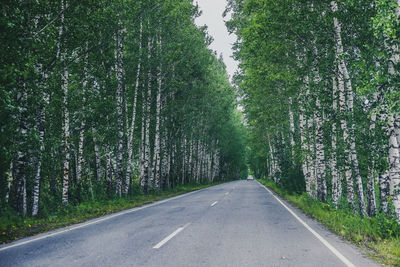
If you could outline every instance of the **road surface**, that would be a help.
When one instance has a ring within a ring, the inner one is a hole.
[[[379,266],[364,256],[357,248],[341,240],[322,226],[305,216],[301,212],[275,197],[256,181],[251,181],[236,181],[212,187],[142,207],[107,216],[87,222],[25,239],[0,247],[0,266],[158,266],[308,266]]]

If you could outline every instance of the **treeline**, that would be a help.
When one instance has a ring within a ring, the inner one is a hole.
[[[0,69],[1,150],[0,155],[0,200],[3,207],[11,207],[21,215],[45,215],[61,205],[76,204],[88,200],[100,200],[171,188],[182,184],[211,182],[239,178],[241,171],[245,170],[243,130],[240,117],[236,112],[236,99],[234,88],[230,85],[223,62],[207,48],[211,41],[204,28],[197,28],[193,21],[199,14],[199,9],[188,0],[75,1],[71,0],[33,1],[2,1],[0,9],[1,16]]]
[[[379,211],[400,220],[400,158],[399,154],[400,132],[400,79],[399,74],[400,0],[354,1],[309,1],[231,0],[228,9],[235,13],[228,27],[239,36],[236,55],[240,61],[241,73],[236,77],[243,94],[246,116],[251,132],[251,158],[249,162],[258,177],[267,177],[293,191],[305,191],[314,198],[331,204],[337,208],[347,208],[362,216],[375,216]]]

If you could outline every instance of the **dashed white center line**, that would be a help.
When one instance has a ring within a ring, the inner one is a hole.
[[[211,207],[215,206],[218,202],[219,201],[215,201],[215,202],[211,204]]]
[[[158,249],[160,248],[175,236],[180,232],[186,228],[190,223],[189,223],[185,225],[184,226],[179,228],[171,234],[165,238],[152,248],[154,249]]]

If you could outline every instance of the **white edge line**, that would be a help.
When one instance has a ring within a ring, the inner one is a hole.
[[[347,266],[351,267],[355,267],[356,266],[352,263],[336,249],[327,241],[300,218],[288,207],[274,194],[265,186],[260,183],[259,184],[266,190],[283,206],[309,231],[322,243],[336,256]]]
[[[153,247],[153,249],[158,249],[160,248],[175,236],[187,227],[190,223],[187,224],[182,227],[181,227],[176,230],[171,234],[165,238]]]
[[[211,204],[211,207],[215,206],[218,202],[219,201],[215,201],[215,202]]]
[[[119,212],[112,215],[105,215],[106,217],[90,220],[92,221],[82,223],[76,226],[68,227],[65,229],[60,231],[54,230],[55,232],[43,235],[35,238],[20,242],[16,241],[17,243],[0,247],[0,251],[3,251],[12,248],[20,246],[40,240],[61,234],[70,231],[85,227],[91,225],[101,222],[123,215],[141,210],[147,208],[162,204],[166,202],[187,196],[205,190],[209,189],[211,187],[207,187],[202,189],[190,192],[184,194],[169,198],[156,202],[140,207],[138,207]]]

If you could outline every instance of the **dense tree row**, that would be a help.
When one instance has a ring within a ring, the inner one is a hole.
[[[188,0],[125,0],[105,1],[101,0],[17,1],[2,1],[0,24],[1,31],[0,54],[0,108],[1,112],[0,193],[2,205],[9,205],[23,215],[37,215],[62,204],[75,204],[85,200],[118,197],[138,193],[138,188],[145,192],[170,188],[180,184],[201,183],[236,178],[246,169],[243,158],[244,152],[243,130],[240,117],[236,112],[236,99],[233,87],[229,83],[224,64],[207,47],[211,40],[205,29],[196,27],[193,21],[200,11]]]
[[[231,0],[228,9],[235,13],[227,26],[240,37],[236,45],[236,55],[240,62],[241,72],[236,78],[243,94],[246,116],[251,132],[251,156],[250,163],[257,176],[269,177],[284,186],[299,191],[305,190],[312,197],[341,208],[349,208],[363,216],[374,216],[379,212],[394,215],[400,221],[400,158],[399,154],[400,132],[400,59],[399,52],[400,30],[400,0],[357,1],[353,0],[340,1],[286,0]]]

